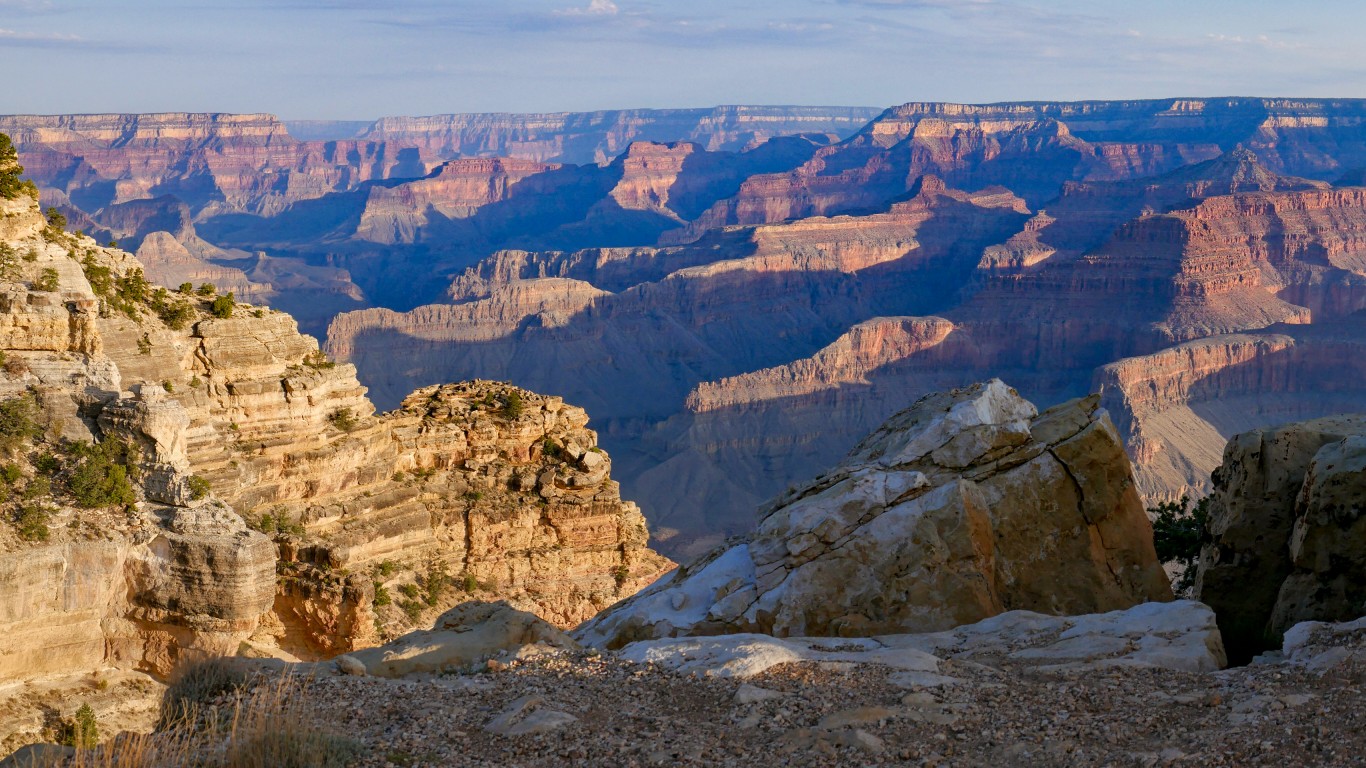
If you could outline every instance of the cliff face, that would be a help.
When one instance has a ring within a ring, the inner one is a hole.
[[[4,525],[0,525],[0,632],[13,639],[0,654],[0,681],[112,666],[164,673],[187,651],[235,654],[244,640],[305,655],[328,654],[376,642],[473,593],[491,599],[506,598],[564,625],[574,624],[652,579],[670,564],[647,549],[644,521],[635,505],[622,501],[583,410],[522,390],[488,382],[423,389],[392,414],[376,416],[350,366],[328,362],[287,314],[245,304],[213,317],[207,297],[166,292],[144,284],[134,257],[77,236],[51,233],[32,201],[0,202],[3,284],[0,296],[0,395],[5,405]]]
[[[602,164],[622,153],[632,142],[695,142],[710,151],[739,151],[775,137],[799,134],[827,134],[841,139],[857,131],[883,110],[874,107],[775,107],[731,106],[708,109],[625,110],[588,113],[502,114],[462,114],[421,117],[395,117],[380,119],[358,136],[364,139],[411,144],[434,156],[506,156],[553,163]]]

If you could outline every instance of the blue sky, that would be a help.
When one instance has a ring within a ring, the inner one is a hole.
[[[1296,3],[1261,0],[1051,0],[443,0],[236,0],[232,2],[0,0],[0,67],[9,75],[0,99],[0,113],[179,111],[268,111],[286,118],[367,119],[384,115],[482,111],[543,111],[734,104],[835,104],[885,106],[917,100],[963,101],[1249,95],[1366,97],[1366,2],[1341,0]]]

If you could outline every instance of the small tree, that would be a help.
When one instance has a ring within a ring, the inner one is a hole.
[[[95,714],[89,704],[85,703],[77,710],[72,721],[63,724],[62,732],[60,740],[64,745],[81,749],[94,749],[98,744],[99,739],[98,730]]]
[[[21,179],[24,169],[18,160],[17,151],[8,135],[0,133],[0,197],[12,200],[22,194],[26,194],[36,199],[38,196],[36,187],[32,181]]]
[[[1206,538],[1205,530],[1208,517],[1208,497],[1203,498],[1191,508],[1189,497],[1184,497],[1178,502],[1164,502],[1148,510],[1153,519],[1154,545],[1159,561],[1165,564],[1177,564],[1184,568],[1174,587],[1177,592],[1186,592],[1194,586],[1197,561]]]
[[[33,289],[37,291],[52,292],[59,290],[59,274],[55,268],[46,268],[41,271],[39,278],[33,284]]]
[[[188,282],[184,282],[178,287],[177,292],[183,295],[191,295],[194,291],[194,287],[192,283]]]
[[[211,307],[211,313],[214,317],[224,319],[231,318],[235,307],[235,298],[232,292],[214,298]]]
[[[509,420],[515,420],[521,416],[524,411],[524,405],[522,397],[518,391],[512,390],[506,397],[502,409],[502,415]]]

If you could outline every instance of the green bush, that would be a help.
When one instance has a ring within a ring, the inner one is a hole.
[[[25,180],[21,178],[24,171],[23,166],[19,164],[17,151],[8,135],[0,133],[0,197],[11,200],[25,194],[37,199],[38,191],[32,180]]]
[[[188,282],[184,282],[177,288],[177,292],[183,295],[191,295],[194,291],[194,287],[192,283]]]
[[[336,363],[330,360],[324,352],[320,350],[313,350],[306,355],[303,361],[304,365],[316,369],[330,369],[335,367]]]
[[[345,432],[349,432],[355,429],[359,423],[350,408],[344,407],[336,411],[329,416],[329,421],[339,429]]]
[[[433,563],[428,565],[428,570],[423,584],[424,590],[423,600],[430,606],[435,606],[444,592],[451,586],[452,580],[442,565],[438,563]]]
[[[212,302],[210,311],[214,317],[224,319],[231,318],[236,304],[234,294],[231,292],[217,297]]]
[[[197,475],[192,475],[187,481],[187,487],[190,492],[192,500],[201,500],[208,497],[211,491],[210,483],[203,478]]]
[[[80,749],[94,749],[98,744],[99,739],[97,722],[92,708],[86,702],[77,711],[72,720],[62,724],[59,741],[63,745]]]
[[[109,439],[97,444],[75,443],[70,452],[77,462],[66,481],[67,490],[82,508],[101,508],[115,506],[130,506],[137,502],[136,492],[132,482],[137,459],[135,449],[130,445],[117,440]]]
[[[51,509],[41,502],[32,502],[19,507],[14,514],[13,519],[19,535],[22,539],[32,542],[44,542],[50,539],[49,524],[52,513]]]
[[[68,223],[66,218],[56,207],[49,207],[45,213],[48,223],[42,233],[43,237],[50,242],[58,242],[67,239],[65,229]]]
[[[92,254],[88,253],[82,258],[82,266],[85,277],[90,284],[94,293],[102,298],[113,299],[114,283],[114,277],[111,269],[95,260]]]
[[[37,424],[37,405],[32,395],[25,395],[0,401],[0,449],[12,451],[26,444],[41,434],[43,429]]]
[[[515,420],[521,416],[524,411],[524,405],[523,400],[519,392],[514,390],[505,397],[501,411],[503,416],[510,420]]]
[[[16,464],[7,464],[0,468],[0,479],[7,485],[14,485],[23,475],[21,468]]]
[[[48,267],[42,270],[38,279],[33,282],[33,289],[37,291],[48,292],[53,292],[59,290],[59,274],[56,269]]]
[[[377,581],[374,584],[374,598],[373,603],[375,607],[380,607],[388,605],[392,603],[392,598],[386,587],[381,583]]]
[[[1193,588],[1196,572],[1195,566],[1203,546],[1207,541],[1206,526],[1208,518],[1208,497],[1203,498],[1191,508],[1189,497],[1184,497],[1178,502],[1164,502],[1148,510],[1153,519],[1154,545],[1159,561],[1165,564],[1179,564],[1185,568],[1175,587],[1179,593]]]
[[[198,295],[205,297],[213,296],[218,291],[215,285],[211,283],[202,283],[197,290]]]

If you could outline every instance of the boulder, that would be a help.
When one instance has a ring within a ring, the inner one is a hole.
[[[1338,621],[1354,619],[1366,612],[1366,522],[1362,518],[1366,496],[1366,416],[1339,416],[1251,431],[1234,436],[1226,446],[1221,466],[1213,473],[1214,490],[1209,500],[1208,542],[1202,550],[1196,584],[1196,596],[1214,609],[1233,660],[1243,662],[1258,652],[1279,646],[1281,635],[1294,624],[1307,620]]]
[[[1126,608],[1148,600],[1171,600],[1171,591],[1153,550],[1151,529],[1117,433],[1095,397],[1066,402],[1042,414],[999,379],[929,396],[892,418],[857,446],[840,465],[762,508],[757,530],[747,539],[707,556],[598,616],[577,630],[581,642],[614,649],[636,640],[727,633],[758,633],[777,636],[859,636],[944,630],[1018,608],[1051,614],[1082,614]]]
[[[563,632],[533,614],[515,609],[505,602],[483,603],[471,601],[443,613],[431,630],[411,632],[385,645],[353,652],[347,655],[347,674],[363,674],[391,678],[472,668],[506,652],[515,652],[522,647],[533,644],[569,649],[578,645]]]

